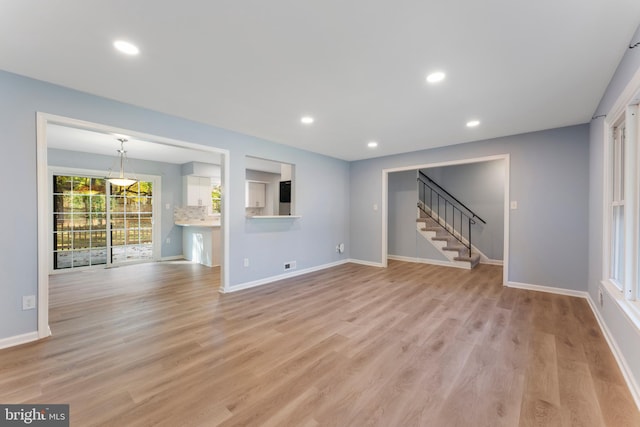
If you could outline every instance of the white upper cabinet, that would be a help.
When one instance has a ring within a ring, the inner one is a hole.
[[[184,195],[186,196],[184,201],[187,206],[203,206],[207,207],[207,213],[210,214],[212,205],[212,186],[210,177],[186,176],[184,179]]]
[[[245,202],[245,208],[264,208],[266,204],[266,183],[261,182],[246,181]]]

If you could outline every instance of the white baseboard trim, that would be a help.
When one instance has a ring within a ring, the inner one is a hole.
[[[596,303],[592,300],[591,295],[587,293],[586,299],[598,323],[622,373],[626,383],[630,391],[638,409],[640,409],[640,389],[623,355],[600,313],[597,309]]]
[[[537,285],[530,284],[510,281],[506,283],[507,287],[543,292],[569,296],[573,296],[583,298],[587,298],[588,292],[583,291],[579,291],[556,287]]]
[[[458,263],[448,261],[436,260],[414,257],[410,257],[394,255],[388,255],[387,258],[393,260],[415,263],[418,263],[432,265],[457,268],[469,270],[468,264],[467,262],[467,266],[456,264]]]
[[[0,339],[0,349],[11,347],[35,341],[39,339],[39,335],[37,331],[33,331],[35,332],[31,332],[6,338]]]
[[[374,267],[384,267],[384,263],[378,263],[369,261],[354,259],[348,259],[347,262],[357,264]]]
[[[160,260],[162,262],[168,261],[185,260],[185,257],[182,255],[175,255],[177,256],[173,256],[161,257]]]
[[[253,281],[231,286],[226,289],[220,289],[220,293],[230,293],[263,285],[281,280],[290,278],[337,266],[348,263],[348,259],[321,265],[305,269],[290,272]]]
[[[504,264],[503,260],[490,259],[486,258],[488,259],[482,259],[480,260],[480,264],[494,265],[499,266],[503,266]]]

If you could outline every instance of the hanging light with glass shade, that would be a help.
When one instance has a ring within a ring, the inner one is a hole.
[[[133,178],[128,178],[125,174],[124,167],[128,160],[126,153],[128,153],[124,149],[124,144],[128,140],[123,138],[118,138],[121,144],[119,150],[117,150],[118,154],[118,158],[115,160],[118,160],[120,167],[119,174],[117,177],[113,177],[113,168],[110,169],[109,174],[105,179],[113,185],[128,187],[139,181],[132,172]]]

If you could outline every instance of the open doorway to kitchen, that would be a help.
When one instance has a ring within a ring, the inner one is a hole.
[[[190,228],[174,218],[187,210],[190,222],[196,213],[202,214],[198,224],[206,235],[215,229],[217,247],[209,249],[209,253],[214,253],[220,270],[220,288],[224,289],[228,282],[227,254],[229,241],[225,218],[228,208],[223,193],[229,174],[229,156],[226,150],[43,113],[38,113],[37,144],[38,191],[38,329],[40,337],[49,336],[49,275],[67,271],[107,268],[129,264],[184,259],[191,260],[183,246],[183,229]],[[190,184],[196,172],[203,173],[205,167],[208,176],[197,178],[208,183],[197,207],[187,206],[194,188]],[[126,182],[110,178],[122,173],[123,163],[125,175],[132,180]],[[126,140],[126,159],[122,162],[122,140]]]

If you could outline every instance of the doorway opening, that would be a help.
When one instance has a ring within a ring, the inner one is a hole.
[[[382,177],[382,233],[382,246],[381,263],[383,267],[387,266],[389,255],[389,219],[390,215],[389,186],[390,181],[389,174],[400,172],[416,172],[422,170],[436,170],[451,166],[462,166],[497,161],[501,168],[502,182],[494,185],[500,185],[498,191],[502,191],[502,206],[497,208],[502,210],[502,227],[500,239],[502,239],[501,250],[503,269],[503,283],[508,283],[509,252],[509,154],[500,155],[435,163],[414,165],[382,170]],[[415,222],[416,205],[417,197],[406,203],[414,203],[408,207],[409,215],[413,215],[413,221]],[[417,255],[406,256],[406,259],[419,259]],[[409,190],[417,192],[415,182],[413,188],[408,184]],[[416,228],[414,223],[411,236],[414,236]],[[392,218],[396,212],[391,212]],[[419,245],[415,244],[414,249]]]
[[[219,228],[220,289],[224,290],[228,283],[229,230],[225,225],[229,207],[224,190],[229,181],[229,154],[226,150],[54,115],[37,113],[38,246],[38,334],[40,339],[51,334],[49,327],[49,274],[77,269],[103,268],[133,263],[174,260],[183,258],[181,234],[174,225],[174,213],[182,204],[181,194],[187,178],[183,177],[184,163],[207,162],[217,168],[217,175],[211,178],[212,188],[208,197],[216,209],[210,212]],[[124,137],[128,139],[128,156],[137,177],[136,183],[124,187],[107,182],[117,150],[113,147]]]

